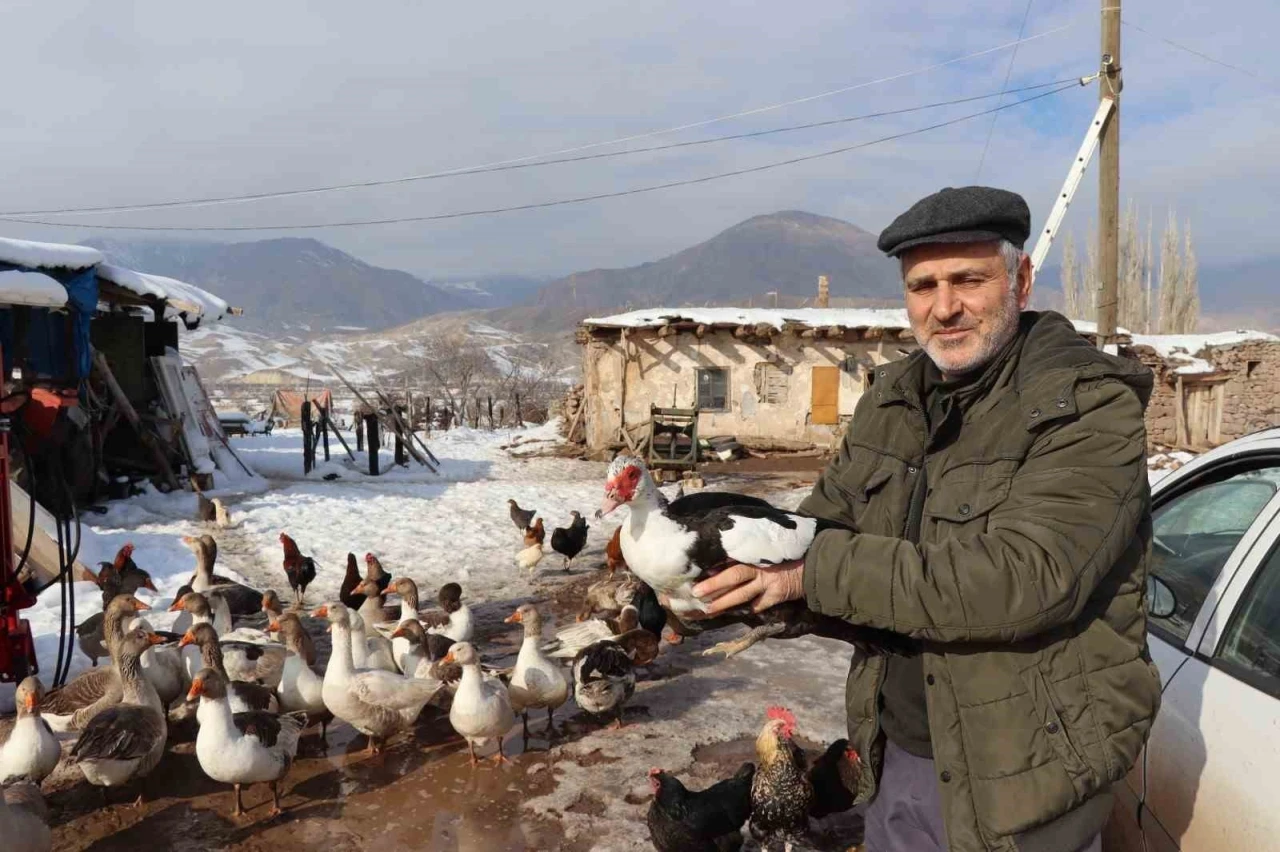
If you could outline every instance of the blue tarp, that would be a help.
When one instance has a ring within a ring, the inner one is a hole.
[[[88,377],[92,363],[90,326],[98,301],[98,287],[95,268],[82,270],[44,269],[37,270],[57,280],[68,292],[68,309],[55,311],[45,308],[28,308],[25,339],[17,340],[13,307],[0,308],[0,343],[3,347],[6,364],[11,365],[23,359],[36,374],[60,380],[82,380]],[[0,263],[0,270],[24,268]]]

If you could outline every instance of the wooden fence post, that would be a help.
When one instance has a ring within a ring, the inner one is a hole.
[[[329,434],[327,426],[328,418],[328,408],[319,405],[320,419],[317,425],[317,431],[321,434],[322,438],[324,455],[326,462],[330,461],[330,457]]]
[[[514,396],[515,408],[515,428],[521,428],[523,424],[522,415],[521,396],[517,391]]]
[[[487,396],[487,404],[489,424],[490,431],[495,428],[494,418],[493,399],[491,394]]]
[[[379,476],[379,426],[377,414],[370,414],[365,416],[365,427],[367,431],[367,438],[369,465],[369,473],[373,476]]]
[[[408,461],[403,434],[397,429],[394,440],[395,457],[395,464],[399,466],[407,466]]]
[[[364,438],[365,430],[363,420],[363,415],[353,413],[353,424],[356,434],[357,451],[364,451]]]
[[[301,414],[303,441],[304,467],[304,475],[310,473],[314,465],[314,438],[312,426],[312,404],[310,400],[304,400],[301,406]]]

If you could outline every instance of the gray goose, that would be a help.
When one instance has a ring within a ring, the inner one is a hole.
[[[197,560],[196,569],[189,583],[192,591],[207,594],[213,591],[227,602],[232,616],[243,617],[260,612],[263,592],[213,572],[218,550],[216,541],[211,535],[205,534],[198,537],[186,536],[181,540],[195,553]]]
[[[190,628],[181,639],[180,646],[197,645],[200,651],[202,668],[213,670],[228,683],[228,697],[232,705],[233,712],[265,711],[273,713],[278,712],[279,706],[272,688],[260,683],[230,678],[224,662],[223,648],[212,625],[202,622]]]
[[[71,761],[78,764],[88,783],[103,788],[104,801],[107,788],[126,785],[149,774],[159,762],[164,752],[167,736],[167,725],[164,709],[154,688],[142,674],[141,657],[146,648],[165,641],[160,635],[142,630],[134,630],[125,634],[114,650],[116,666],[122,690],[122,701],[93,716],[71,750]],[[142,805],[143,796],[140,790],[134,807]]]
[[[77,731],[82,729],[94,715],[118,702],[122,693],[115,665],[92,668],[80,674],[60,688],[54,690],[45,696],[41,707],[44,717],[55,731]],[[104,629],[109,653],[114,656],[114,648],[124,635],[127,622],[138,612],[150,608],[132,595],[122,595],[114,597],[105,610]]]

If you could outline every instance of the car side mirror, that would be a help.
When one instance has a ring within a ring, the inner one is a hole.
[[[1171,587],[1161,579],[1153,575],[1148,575],[1147,581],[1146,598],[1147,609],[1150,616],[1157,618],[1169,618],[1177,611],[1177,601],[1176,596]]]

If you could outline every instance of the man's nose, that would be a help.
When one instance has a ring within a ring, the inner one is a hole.
[[[932,314],[937,321],[944,322],[951,320],[961,311],[961,303],[949,283],[942,282],[936,288]]]

